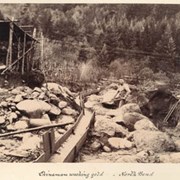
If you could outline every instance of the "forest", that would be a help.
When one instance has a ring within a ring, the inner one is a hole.
[[[0,4],[0,20],[14,17],[20,25],[32,25],[37,29],[38,35],[42,32],[44,36],[44,59],[40,63],[41,68],[45,73],[47,80],[70,82],[97,82],[102,78],[109,78],[113,77],[118,78],[131,77],[135,79],[146,86],[156,80],[162,80],[177,86],[180,79],[180,5],[152,4]],[[34,59],[39,58],[37,54]]]

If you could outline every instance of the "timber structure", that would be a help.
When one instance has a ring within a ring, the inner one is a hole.
[[[34,26],[19,26],[17,22],[18,21],[10,20],[0,20],[0,73],[1,75],[5,73],[7,71],[14,71],[23,74],[31,71],[34,65],[33,56],[35,52],[35,47],[38,41],[35,37],[36,35],[36,30],[32,27]]]

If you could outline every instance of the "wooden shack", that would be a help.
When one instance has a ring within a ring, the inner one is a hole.
[[[0,73],[3,74],[8,71],[18,72],[22,74],[26,72],[30,72],[33,67],[33,56],[35,47],[38,41],[36,40],[34,35],[33,34],[33,27],[29,26],[19,26],[16,21],[7,20],[9,21],[0,20]]]

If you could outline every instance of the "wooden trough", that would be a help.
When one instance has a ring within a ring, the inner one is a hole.
[[[86,139],[89,130],[91,125],[94,120],[95,116],[95,113],[85,109],[86,110],[82,111],[75,124],[62,136],[58,139],[56,141],[54,131],[55,130],[51,129],[43,135],[43,143],[44,153],[39,156],[34,162],[34,163],[47,162],[62,162],[60,163],[67,162],[73,162],[79,151],[83,145]]]

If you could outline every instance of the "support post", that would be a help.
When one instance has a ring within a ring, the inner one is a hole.
[[[26,43],[26,33],[24,33],[24,37],[23,46],[23,53],[22,66],[21,73],[24,74],[25,66],[25,57]]]
[[[41,33],[41,61],[42,63],[44,56],[43,58],[44,50],[44,37],[42,31]]]
[[[21,45],[21,43],[20,45],[21,41],[19,37],[18,40],[18,50],[17,59],[21,58],[20,57]],[[16,70],[19,71],[19,60],[17,63]]]
[[[9,31],[9,43],[8,50],[6,58],[6,66],[9,66],[12,62],[12,53],[13,39],[13,32],[14,26],[13,25],[14,17],[12,17],[12,22],[10,22]]]
[[[9,45],[10,48],[9,51],[9,65],[12,64],[12,56],[13,42],[13,35],[14,25],[13,24],[14,18],[12,18],[12,22],[10,24],[10,29],[9,42],[10,47]]]

